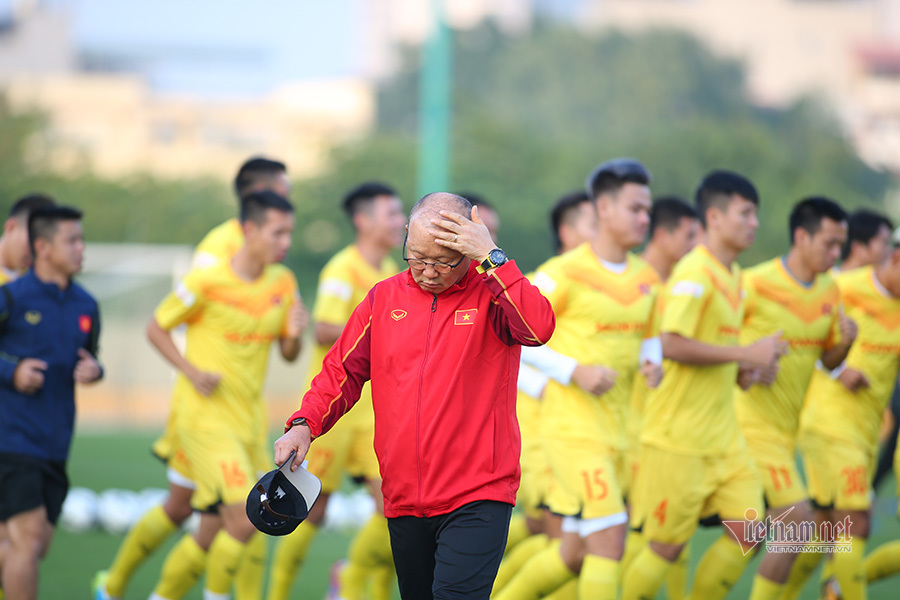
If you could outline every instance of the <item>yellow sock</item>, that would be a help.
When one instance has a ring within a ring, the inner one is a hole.
[[[666,592],[668,600],[685,600],[687,593],[687,589],[691,543],[689,541],[682,550],[678,558],[672,563],[665,581]]]
[[[723,600],[740,577],[752,556],[749,551],[745,556],[739,544],[723,534],[708,549],[698,564],[692,590],[689,599],[694,600]]]
[[[877,547],[871,554],[866,557],[865,562],[866,577],[868,582],[873,582],[893,575],[900,572],[900,540],[885,543]]]
[[[864,558],[866,539],[854,536],[851,540],[851,552],[835,552],[832,561],[834,576],[840,586],[842,598],[846,600],[864,600],[867,596],[866,571],[864,565]]]
[[[780,600],[782,594],[785,587],[783,583],[776,583],[758,574],[754,578],[754,580],[749,600]]]
[[[172,600],[177,600],[184,597],[201,577],[205,566],[207,553],[199,546],[191,535],[186,534],[170,551],[163,565],[160,578],[154,590],[155,595]]]
[[[624,574],[630,566],[634,559],[646,545],[646,540],[642,533],[634,530],[629,530],[627,535],[625,548],[621,563],[621,572]]]
[[[578,594],[580,598],[587,598],[599,600],[616,600],[620,575],[620,561],[589,554],[584,559],[581,572],[578,578]]]
[[[277,545],[274,554],[270,574],[269,590],[267,600],[288,600],[294,578],[297,574],[310,546],[318,531],[318,527],[307,521],[303,521],[294,532],[282,538]]]
[[[545,548],[549,542],[549,538],[543,534],[538,534],[529,537],[518,544],[503,557],[493,587],[492,594],[496,594],[512,579],[522,566],[536,554]]]
[[[129,531],[119,548],[115,558],[108,572],[106,583],[106,590],[109,595],[115,597],[123,597],[127,584],[135,571],[153,551],[179,527],[168,516],[161,505],[149,509]]]
[[[578,590],[579,584],[579,579],[575,578],[570,580],[551,594],[545,597],[545,600],[579,600]]]
[[[495,596],[496,600],[525,600],[541,598],[551,593],[576,576],[564,563],[559,551],[561,541],[555,540],[543,550],[534,556],[523,566],[512,580]]]
[[[371,600],[392,600],[394,597],[394,592],[396,588],[396,573],[392,560],[389,565],[376,568],[373,572],[371,578],[371,586],[369,592]]]
[[[623,573],[622,582],[622,600],[643,600],[649,598],[656,598],[659,590],[672,564],[652,550],[648,544],[644,547],[633,560],[628,570]]]
[[[391,559],[390,538],[386,518],[376,512],[365,525],[360,529],[349,548],[347,564],[341,572],[339,577],[340,583],[340,597],[344,600],[364,600],[366,584],[376,569],[389,563]]]
[[[822,553],[814,552],[801,552],[796,557],[782,595],[781,600],[796,600],[799,596],[810,577],[814,573],[823,557]]]
[[[247,545],[239,541],[222,530],[215,536],[208,553],[207,570],[205,590],[217,595],[228,595]]]
[[[820,582],[824,582],[833,577],[834,575],[834,570],[833,555],[828,556],[823,565],[821,574],[820,575]]]
[[[264,534],[256,532],[247,543],[245,552],[234,581],[235,600],[262,600],[263,584],[268,548],[267,540]]]
[[[512,517],[510,522],[507,542],[505,552],[509,552],[513,547],[531,535],[525,516],[521,513],[517,513]]]

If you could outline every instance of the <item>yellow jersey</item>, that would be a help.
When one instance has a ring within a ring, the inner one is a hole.
[[[588,242],[564,254],[553,258],[537,269],[533,281],[550,302],[556,316],[556,328],[547,346],[586,365],[601,365],[614,369],[618,374],[614,386],[600,397],[587,393],[574,383],[564,386],[551,380],[545,389],[543,415],[556,433],[563,435],[565,431],[577,431],[598,437],[613,448],[628,448],[627,425],[632,384],[638,368],[642,341],[654,335],[655,302],[660,281],[654,269],[640,257],[629,253],[624,271],[616,272],[609,269],[596,256]]]
[[[386,257],[382,262],[379,269],[375,269],[364,259],[356,245],[350,245],[337,253],[327,262],[320,273],[316,298],[311,319],[316,323],[345,326],[353,311],[375,284],[398,273],[400,268],[392,258]],[[373,419],[371,390],[367,382],[354,409],[343,420],[362,419],[368,421]],[[311,360],[305,389],[309,389],[310,382],[321,370],[324,358],[331,346],[316,343]]]
[[[783,258],[778,257],[746,270],[743,283],[745,291],[744,318],[740,339],[743,346],[781,330],[790,347],[789,353],[780,359],[777,378],[771,386],[756,384],[746,391],[736,388],[736,408],[739,421],[744,431],[778,432],[793,440],[798,430],[800,416],[810,379],[823,352],[840,342],[839,318],[840,312],[840,292],[832,276],[826,273],[819,274],[808,287],[799,282],[787,271]]]
[[[849,442],[867,450],[876,446],[883,412],[892,394],[900,367],[900,298],[891,296],[877,280],[873,266],[868,266],[843,273],[837,277],[845,313],[858,324],[858,334],[845,361],[846,367],[863,372],[871,386],[851,392],[830,375],[818,370],[813,375],[807,393],[807,403],[801,417],[801,430],[807,430]]]
[[[244,245],[244,237],[243,228],[238,218],[232,218],[220,224],[208,232],[195,249],[192,261],[192,266],[202,268],[213,266],[222,261],[231,260]]]
[[[287,312],[299,298],[295,277],[284,265],[269,265],[260,277],[251,282],[241,279],[227,261],[209,268],[192,270],[160,304],[155,311],[155,317],[162,329],[169,330],[184,322],[187,326],[185,358],[200,370],[220,374],[222,378],[211,396],[202,396],[182,373],[177,375],[173,397],[177,404],[176,418],[181,427],[200,428],[225,428],[249,442],[258,438],[263,428],[262,392],[271,343],[286,335]]]
[[[665,374],[659,387],[651,391],[645,401],[641,437],[642,443],[677,452],[700,455],[722,454],[736,449],[744,445],[735,414],[733,392],[739,367],[735,362],[703,366],[664,360],[663,366]],[[729,269],[713,256],[705,246],[699,244],[676,265],[661,294],[662,311],[659,328],[660,333],[673,333],[704,343],[722,346],[738,346],[743,313],[741,270],[735,263]]]

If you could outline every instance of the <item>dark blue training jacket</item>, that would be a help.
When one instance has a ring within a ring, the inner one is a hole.
[[[54,283],[43,283],[31,271],[5,286],[7,294],[0,290],[0,452],[22,454],[52,461],[67,461],[74,426],[75,412],[73,373],[78,360],[78,348],[87,348],[96,358],[100,326],[98,305],[90,294],[73,282],[63,291]],[[42,388],[32,396],[21,394],[13,387],[13,374],[19,361],[25,358],[41,359],[48,364]]]

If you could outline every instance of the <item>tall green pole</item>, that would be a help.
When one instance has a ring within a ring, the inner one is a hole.
[[[450,132],[452,88],[452,34],[446,23],[444,16],[443,0],[431,0],[433,24],[431,33],[425,45],[420,80],[419,123],[418,190],[420,196],[430,192],[448,190],[450,182],[449,174],[451,137]]]

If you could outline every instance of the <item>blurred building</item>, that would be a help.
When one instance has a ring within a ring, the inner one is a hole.
[[[338,143],[365,133],[374,120],[374,93],[371,85],[362,79],[307,81],[284,84],[261,97],[212,101],[206,98],[156,93],[138,69],[130,68],[129,57],[84,55],[73,43],[69,17],[63,9],[34,2],[18,2],[14,13],[0,23],[0,88],[14,109],[42,111],[47,116],[48,131],[30,147],[31,154],[63,172],[89,166],[100,175],[114,177],[140,172],[167,178],[205,176],[227,179],[248,155],[263,154],[279,157],[289,165],[293,175],[306,176],[323,170],[328,151]]]
[[[840,120],[862,158],[870,164],[900,173],[900,0],[756,0],[749,2],[717,0],[582,0],[571,16],[589,31],[612,27],[628,30],[641,30],[656,27],[678,28],[692,33],[717,53],[740,59],[746,66],[750,93],[756,103],[766,106],[782,107],[806,94],[823,99]]]

